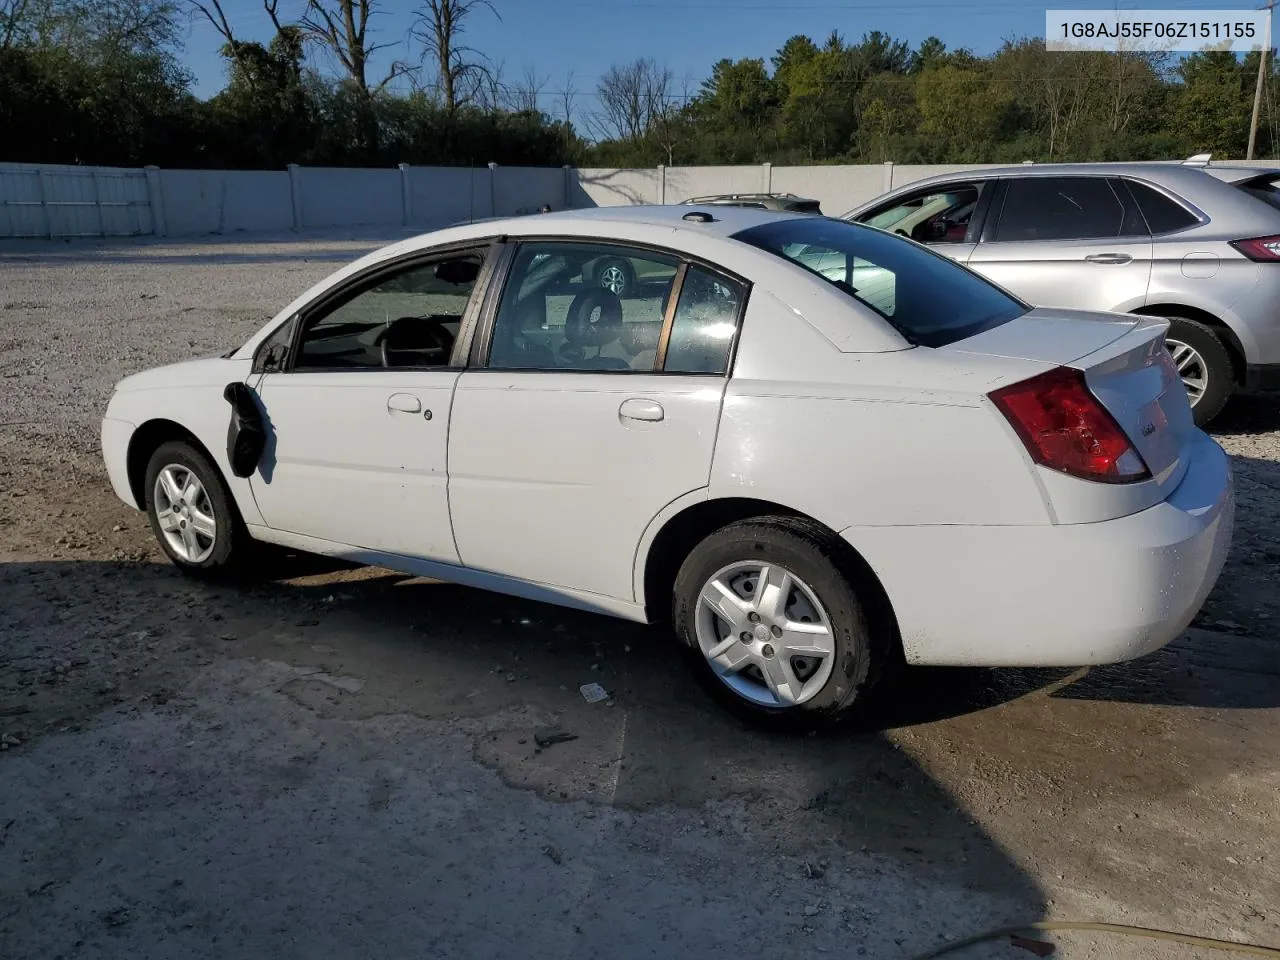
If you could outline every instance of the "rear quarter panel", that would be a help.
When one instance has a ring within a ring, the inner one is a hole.
[[[782,503],[838,530],[850,525],[979,524],[1044,524],[1050,521],[1043,494],[1020,442],[985,397],[987,390],[1027,372],[1027,362],[973,357],[960,362],[925,347],[873,354],[841,353],[815,331],[796,312],[759,289],[753,293],[722,412],[708,492],[711,497],[748,497]]]

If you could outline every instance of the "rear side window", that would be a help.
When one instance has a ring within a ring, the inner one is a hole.
[[[878,229],[839,220],[807,218],[767,223],[735,234],[733,238],[772,253],[820,276],[891,323],[909,342],[930,347],[944,346],[1002,324],[1027,312],[1028,306],[948,258]]]
[[[1152,234],[1159,234],[1182,229],[1198,222],[1197,217],[1180,204],[1166,195],[1145,184],[1131,180],[1124,181],[1142,213]]]
[[[1106,179],[1099,177],[1022,177],[1010,179],[994,241],[1030,241],[1116,238],[1125,234],[1126,209]]]

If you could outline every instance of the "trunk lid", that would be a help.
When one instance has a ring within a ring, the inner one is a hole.
[[[1022,359],[1052,366],[1066,366],[1081,370],[1092,393],[1106,407],[1151,471],[1154,496],[1141,498],[1149,505],[1165,498],[1180,481],[1184,468],[1184,450],[1196,432],[1188,397],[1164,344],[1168,321],[1159,318],[1037,308],[1024,316],[942,349],[963,353]]]

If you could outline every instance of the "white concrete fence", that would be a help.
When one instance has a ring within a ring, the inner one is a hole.
[[[0,237],[39,237],[186,236],[284,232],[328,228],[396,226],[430,228],[491,217],[532,213],[547,203],[554,209],[651,203],[676,203],[695,196],[732,192],[789,192],[819,200],[825,212],[837,215],[890,189],[935,174],[990,168],[996,165],[869,165],[660,167],[653,169],[594,169],[513,167],[420,167],[403,164],[391,169],[301,167],[295,164],[282,171],[170,170],[0,163]]]

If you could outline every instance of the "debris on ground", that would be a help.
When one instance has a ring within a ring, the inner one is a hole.
[[[538,728],[534,733],[534,740],[539,748],[545,748],[556,744],[568,742],[577,739],[578,735],[564,730],[557,726]]]
[[[563,856],[559,848],[554,845],[549,844],[544,846],[542,852],[557,865],[562,864]]]
[[[1047,942],[1018,935],[1011,935],[1011,945],[1026,950],[1041,958],[1051,956],[1055,951],[1055,946]]]

